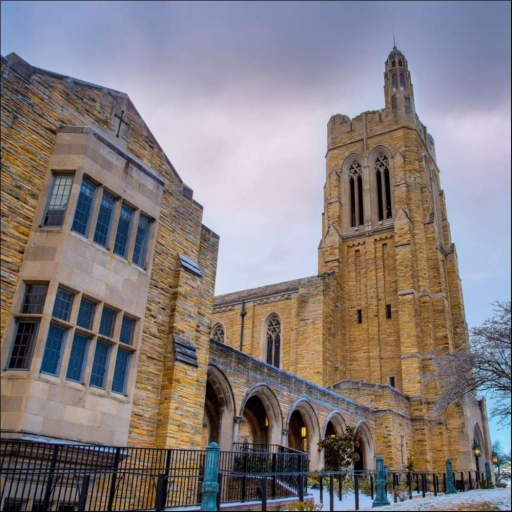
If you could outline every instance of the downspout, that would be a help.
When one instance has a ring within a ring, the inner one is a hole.
[[[243,352],[243,343],[244,325],[244,320],[245,316],[247,313],[245,309],[245,301],[243,301],[240,315],[241,317],[241,321],[240,340],[240,351]]]

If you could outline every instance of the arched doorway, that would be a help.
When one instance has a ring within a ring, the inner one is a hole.
[[[339,411],[334,411],[329,414],[326,420],[324,431],[323,439],[333,435],[339,435],[344,431],[346,427],[346,423]]]
[[[360,436],[360,440],[359,444],[356,448],[356,451],[359,455],[359,460],[354,465],[354,470],[374,469],[375,465],[375,456],[374,445],[370,430],[364,421],[360,421],[356,426],[356,431]]]
[[[287,423],[288,432],[287,445],[291,448],[309,453],[310,469],[316,471],[319,467],[319,461],[318,444],[320,440],[320,429],[318,420],[315,411],[309,402],[301,399],[293,405],[288,416]]]
[[[241,442],[247,442],[252,445],[256,445],[260,447],[267,446],[269,443],[269,422],[267,413],[264,405],[261,399],[257,396],[252,396],[246,402],[243,413],[243,420],[240,431],[240,436]]]
[[[478,423],[475,421],[473,428],[473,440],[471,448],[471,452],[473,456],[473,463],[472,465],[476,471],[478,471],[481,476],[485,471],[485,463],[491,461],[488,461],[486,455],[488,451],[482,431]],[[492,463],[491,466],[492,469]]]
[[[204,447],[211,442],[217,442],[222,450],[230,451],[232,447],[233,425],[234,415],[235,411],[233,394],[229,382],[221,370],[215,366],[211,365],[208,368],[204,410],[202,443]]]
[[[294,410],[290,418],[288,432],[288,446],[293,449],[299,451],[308,452],[308,430],[305,422],[301,414],[298,410]]]
[[[254,444],[281,444],[282,424],[283,426],[282,415],[279,403],[275,394],[266,384],[258,384],[249,390],[241,406],[239,415],[242,420],[240,424],[236,437],[237,441],[242,442],[246,441]]]

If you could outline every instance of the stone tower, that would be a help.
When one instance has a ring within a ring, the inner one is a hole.
[[[415,112],[413,87],[407,59],[395,46],[385,62],[384,81],[385,109],[363,113],[353,119],[341,114],[333,115],[328,124],[328,142],[322,235],[319,251],[319,274],[334,272],[338,281],[332,333],[323,339],[333,357],[326,381],[341,383],[339,392],[371,407],[384,407],[376,393],[362,393],[360,381],[390,385],[410,397],[413,442],[417,467],[441,467],[445,458],[454,457],[469,450],[466,445],[460,453],[455,453],[462,440],[461,435],[469,442],[468,411],[454,410],[448,423],[431,426],[429,411],[438,391],[435,385],[423,383],[423,376],[430,367],[430,357],[433,350],[445,353],[469,342],[455,247],[452,242],[433,139]]]

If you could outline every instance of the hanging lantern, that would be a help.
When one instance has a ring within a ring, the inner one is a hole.
[[[305,426],[304,425],[301,429],[301,436],[302,438],[306,438],[307,436],[307,430]]]

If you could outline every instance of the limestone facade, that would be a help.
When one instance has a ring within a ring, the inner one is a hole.
[[[204,398],[209,347],[209,334],[219,237],[201,223],[202,208],[169,161],[126,94],[33,67],[14,54],[2,59],[2,327],[2,437],[57,439],[112,445],[199,447],[201,443]],[[193,359],[177,358],[176,335],[193,349]],[[44,291],[41,307],[29,305],[35,290]],[[94,311],[83,324],[87,305]],[[63,317],[62,296],[67,300]]]
[[[413,88],[407,58],[395,47],[385,62],[385,109],[363,113],[353,119],[341,114],[333,115],[328,123],[324,207],[317,276],[222,296],[215,298],[213,321],[224,327],[226,344],[267,362],[265,322],[270,315],[278,315],[282,320],[280,368],[307,380],[335,391],[372,409],[400,412],[404,426],[398,429],[394,418],[373,432],[378,452],[398,467],[406,467],[402,455],[405,434],[411,443],[416,469],[442,469],[448,457],[459,468],[476,468],[471,449],[477,422],[489,461],[490,447],[484,402],[452,409],[443,422],[433,423],[430,410],[440,390],[433,384],[425,384],[424,375],[431,367],[433,351],[443,354],[469,343],[455,246],[452,242],[433,139],[415,112]],[[241,310],[246,311],[241,343]],[[389,394],[390,386],[399,393]]]

